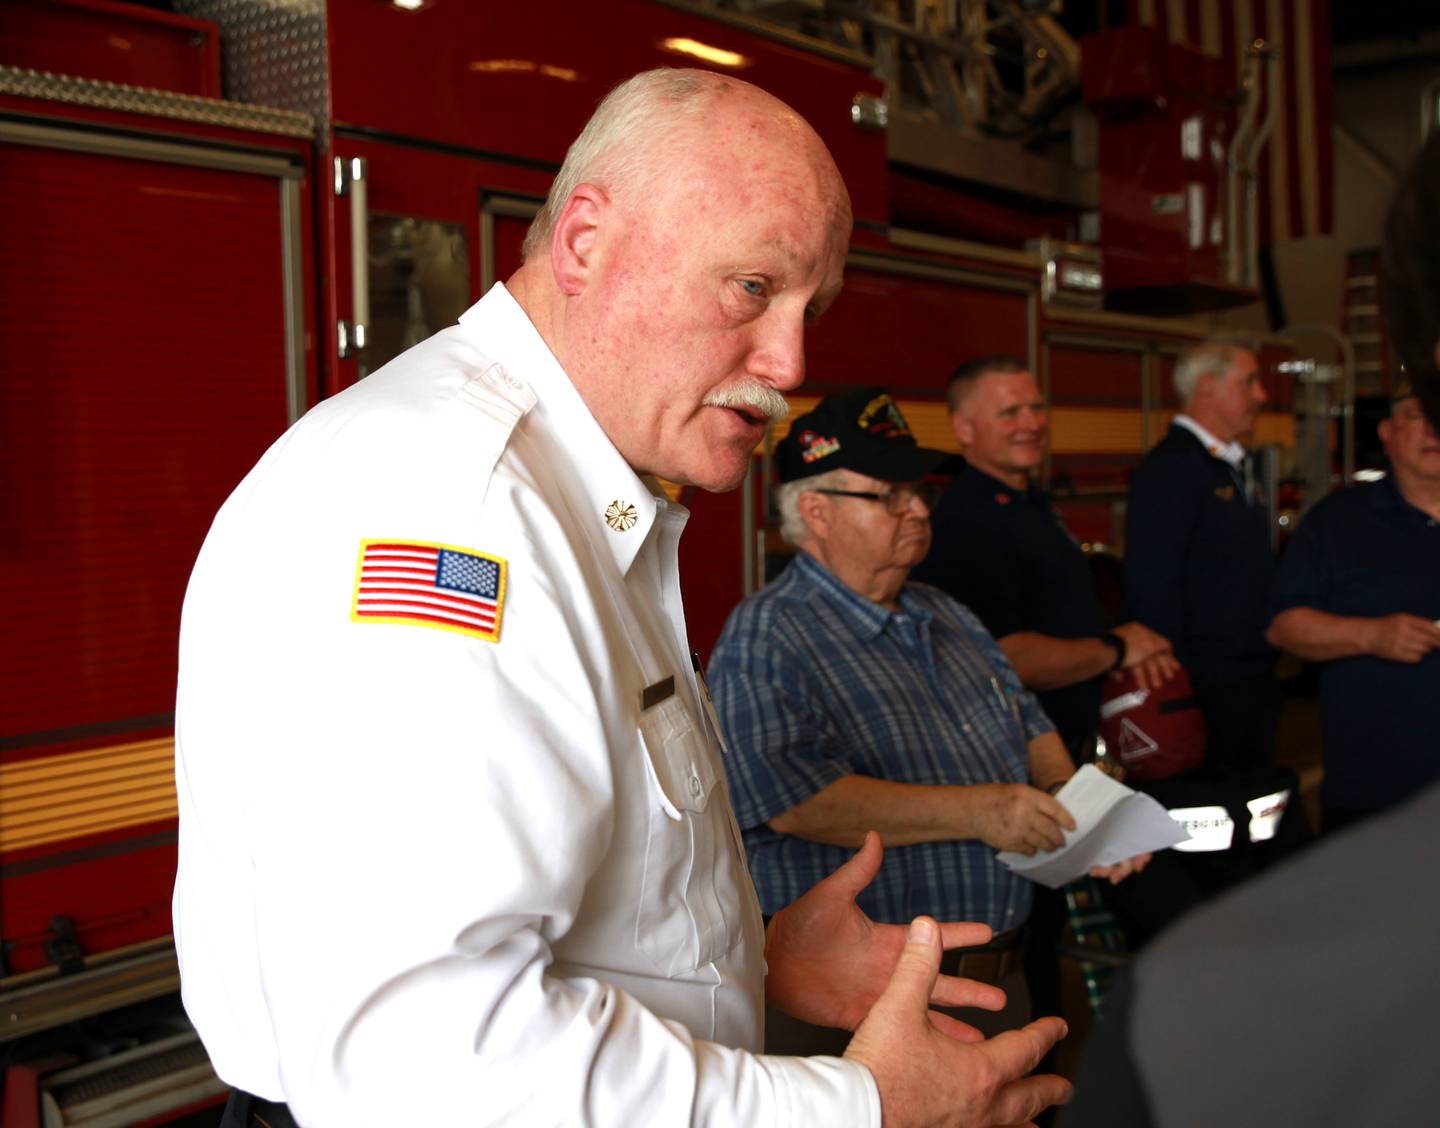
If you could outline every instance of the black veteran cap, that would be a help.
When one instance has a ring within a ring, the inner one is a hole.
[[[886,482],[916,481],[936,472],[953,473],[963,466],[962,458],[942,451],[919,447],[898,405],[882,387],[871,386],[825,397],[809,412],[797,418],[775,452],[780,482],[788,482],[838,469],[849,469]]]

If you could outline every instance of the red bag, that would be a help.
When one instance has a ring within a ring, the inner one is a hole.
[[[1106,754],[1124,767],[1127,780],[1141,782],[1167,778],[1199,765],[1204,759],[1207,735],[1204,720],[1187,674],[1181,670],[1157,688],[1141,689],[1130,671],[1104,679],[1099,733],[1105,744]]]

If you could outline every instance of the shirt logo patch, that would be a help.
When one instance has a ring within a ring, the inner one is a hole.
[[[1223,486],[1214,488],[1214,495],[1221,500],[1228,502],[1233,500],[1235,496],[1235,488],[1232,486]]]
[[[466,548],[415,541],[364,540],[361,547],[351,613],[351,621],[405,624],[447,630],[494,642],[498,641],[507,577],[507,562],[501,558]]]

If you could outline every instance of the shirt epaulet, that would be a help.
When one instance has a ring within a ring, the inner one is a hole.
[[[513,375],[501,363],[487,360],[478,365],[468,374],[458,394],[461,401],[476,409],[487,422],[480,428],[481,444],[475,451],[477,475],[476,486],[483,491],[487,488],[496,466],[520,420],[536,405],[537,395],[526,382]]]

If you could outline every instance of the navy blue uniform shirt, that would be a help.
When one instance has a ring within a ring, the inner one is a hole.
[[[1125,555],[1125,594],[1131,615],[1168,639],[1193,680],[1222,681],[1263,675],[1272,669],[1275,654],[1263,637],[1269,619],[1267,599],[1274,566],[1267,509],[1247,497],[1238,474],[1227,462],[1210,454],[1195,433],[1173,423],[1164,439],[1148,453],[1134,473],[1128,497]]]
[[[995,639],[1026,630],[1065,639],[1094,637],[1104,629],[1088,562],[1074,538],[1051,507],[1048,495],[1034,487],[1019,491],[969,465],[950,482],[933,514],[934,539],[928,556],[912,573],[912,578],[941,588],[975,613]],[[1067,745],[1093,734],[1098,723],[1102,676],[1059,689],[1035,694]]]
[[[1275,581],[1271,604],[1275,614],[1294,607],[1309,607],[1339,616],[1376,617],[1402,612],[1440,620],[1440,523],[1404,500],[1390,477],[1377,483],[1352,487],[1324,498],[1306,515],[1285,550]],[[1440,651],[1433,651],[1417,664],[1398,663],[1367,655],[1330,660],[1322,665],[1320,679],[1325,771],[1321,802],[1329,809],[1372,810],[1398,803],[1440,776]]]

